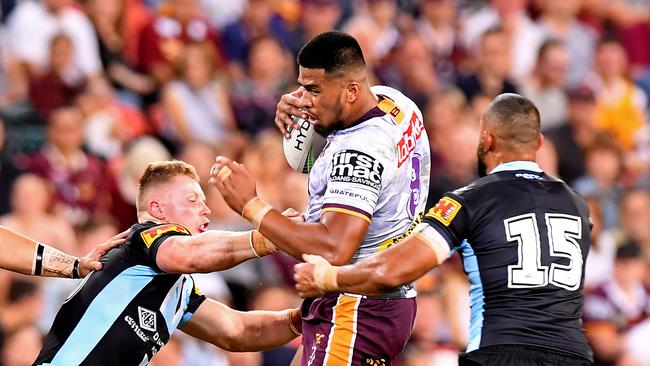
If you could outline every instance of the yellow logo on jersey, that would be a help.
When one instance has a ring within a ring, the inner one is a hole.
[[[143,231],[140,235],[148,249],[156,239],[165,234],[171,232],[178,232],[183,234],[190,235],[189,231],[180,225],[169,224],[156,227]]]
[[[445,196],[439,200],[437,204],[428,211],[425,216],[435,218],[446,226],[449,226],[452,221],[460,210],[462,206],[460,203],[453,199]]]

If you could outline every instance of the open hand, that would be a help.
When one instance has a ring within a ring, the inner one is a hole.
[[[95,247],[93,250],[83,257],[79,258],[79,275],[83,278],[90,272],[94,270],[102,270],[102,263],[98,261],[109,251],[115,247],[124,243],[130,230],[126,230],[114,236],[105,242]]]
[[[287,126],[290,126],[295,129],[299,129],[300,127],[290,116],[296,116],[305,119],[309,116],[301,109],[311,107],[311,102],[301,97],[304,92],[301,86],[300,88],[293,92],[282,96],[276,107],[275,123],[280,132],[287,138],[291,136],[287,130]]]

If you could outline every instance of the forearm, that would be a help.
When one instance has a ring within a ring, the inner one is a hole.
[[[11,253],[11,255],[5,255],[1,257],[0,266],[5,269],[25,274],[32,275],[52,277],[64,277],[69,278],[73,277],[73,271],[76,262],[78,264],[78,257],[67,254],[45,244],[40,244],[35,241],[4,227],[0,227],[0,246],[5,253]]]
[[[300,313],[296,310],[286,310],[282,311],[258,311],[240,312],[240,319],[243,330],[237,337],[231,339],[229,351],[247,352],[260,351],[277,347],[285,344],[297,337],[299,334],[295,332],[301,328],[295,325],[293,330],[290,325],[300,321]]]
[[[299,260],[302,260],[302,254],[306,253],[319,255],[322,256],[332,263],[337,263],[338,247],[334,241],[332,236],[326,226],[320,223],[309,223],[292,221],[283,216],[276,210],[272,210],[265,215],[260,225],[258,230],[276,246],[277,248]]]
[[[175,248],[175,255],[178,259],[170,261],[176,265],[183,268],[173,268],[177,271],[185,273],[204,273],[224,270],[235,266],[247,260],[258,256],[254,251],[251,245],[251,232],[229,232],[225,231],[211,230],[192,237],[179,237],[187,240]],[[253,240],[260,239],[254,237]]]
[[[439,264],[437,256],[426,243],[415,236],[386,250],[354,264],[337,268],[336,281],[337,291],[375,295],[389,292],[398,287],[414,281]]]

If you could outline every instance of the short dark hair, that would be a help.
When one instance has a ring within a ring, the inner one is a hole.
[[[346,33],[338,31],[329,31],[320,34],[307,43],[300,51],[297,58],[298,65],[310,69],[324,69],[327,76],[333,76],[340,73],[356,69],[365,68],[366,63],[360,46],[356,39],[350,35]]]
[[[198,182],[200,179],[194,167],[186,162],[177,160],[170,161],[156,161],[149,164],[140,179],[137,197],[137,204],[138,210],[146,211],[144,199],[145,192],[152,187],[157,185],[166,183],[178,176],[186,176]]]
[[[507,148],[513,148],[517,146],[535,144],[540,133],[540,115],[538,109],[531,100],[520,95],[512,93],[505,93],[497,96],[488,107],[484,114],[485,121],[495,127],[495,132],[502,143]]]

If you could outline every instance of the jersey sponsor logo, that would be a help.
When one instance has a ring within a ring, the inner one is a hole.
[[[341,196],[349,198],[361,200],[367,202],[369,201],[368,197],[364,195],[355,192],[351,192],[349,191],[336,188],[331,188],[329,191],[330,194]]]
[[[444,197],[439,200],[437,204],[429,210],[425,216],[435,218],[446,226],[449,226],[452,221],[462,206],[459,202],[449,197]]]
[[[424,125],[422,121],[415,112],[413,112],[408,126],[404,132],[402,137],[396,146],[398,151],[398,168],[402,165],[416,148],[416,143],[420,138],[424,129]]]
[[[156,313],[148,309],[138,306],[139,324],[142,329],[148,330],[154,332],[158,331],[157,330],[156,317]]]
[[[183,227],[178,225],[170,224],[155,227],[144,231],[140,235],[148,249],[156,239],[167,233],[174,232],[190,235],[189,231]]]
[[[331,182],[355,183],[367,186],[376,190],[380,189],[384,167],[377,159],[365,153],[355,150],[347,149],[336,152],[333,156],[332,161],[332,169],[330,175]]]

